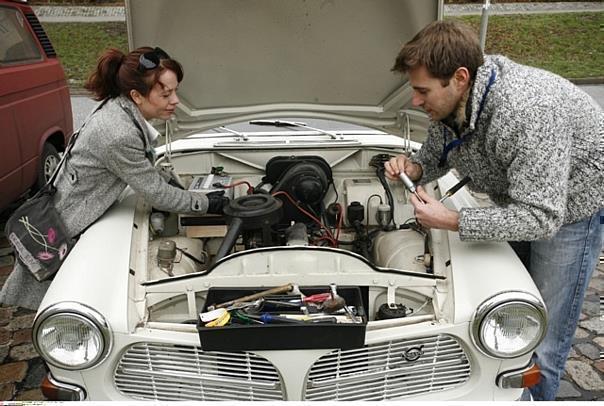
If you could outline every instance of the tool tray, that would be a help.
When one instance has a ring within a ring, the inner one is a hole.
[[[318,349],[335,348],[346,349],[359,348],[364,345],[367,320],[361,289],[357,287],[338,286],[337,291],[339,296],[344,298],[347,306],[356,306],[357,316],[362,319],[362,323],[281,323],[277,322],[269,324],[232,324],[220,327],[205,327],[198,316],[197,324],[202,350],[207,351],[269,350],[310,349]],[[206,303],[202,311],[207,311],[208,306],[222,303],[269,289],[271,287],[253,288],[218,288],[209,288]],[[326,285],[321,287],[300,287],[300,291],[307,296],[330,291]]]

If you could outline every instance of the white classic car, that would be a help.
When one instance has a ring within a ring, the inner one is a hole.
[[[456,232],[423,229],[416,224],[405,185],[384,179],[383,163],[389,156],[416,151],[427,127],[427,117],[410,106],[412,90],[404,78],[389,72],[398,48],[428,22],[442,17],[442,2],[422,0],[335,0],[329,1],[237,0],[126,0],[129,46],[158,45],[180,60],[187,71],[179,92],[181,103],[177,116],[166,125],[166,145],[159,149],[158,165],[188,187],[201,193],[222,189],[232,199],[223,216],[182,216],[157,211],[128,188],[115,206],[83,234],[43,300],[34,325],[34,344],[51,369],[43,387],[46,397],[61,400],[439,400],[513,400],[539,375],[530,358],[545,332],[546,314],[542,300],[526,270],[507,243],[461,242]],[[444,201],[451,209],[479,204],[465,187]],[[459,182],[452,172],[426,188],[437,199]]]

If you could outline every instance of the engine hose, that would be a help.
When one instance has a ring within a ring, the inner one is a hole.
[[[389,185],[387,181],[384,173],[385,171],[384,167],[377,167],[376,170],[376,175],[380,181],[385,191],[388,202],[390,206],[391,219],[391,223],[396,227],[397,226],[394,217],[394,199]]]
[[[426,268],[426,272],[430,274],[434,274],[433,263],[433,256],[431,252],[430,245],[431,242],[429,230],[424,229],[417,223],[413,222],[400,225],[400,229],[411,229],[417,232],[423,236],[424,240],[424,265]]]
[[[370,256],[369,252],[372,242],[369,237],[369,235],[361,221],[356,220],[353,225],[356,234],[355,239],[353,242],[353,251],[359,254],[365,258],[369,260]]]

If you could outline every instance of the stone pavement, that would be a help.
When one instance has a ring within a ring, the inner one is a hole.
[[[0,306],[0,401],[9,400],[26,401],[45,400],[39,388],[41,382],[47,371],[47,367],[34,349],[32,342],[32,328],[35,311],[9,306]],[[4,224],[11,210],[17,207],[16,203],[0,214],[0,275],[0,286],[2,286],[12,270],[14,259],[12,249],[4,235]]]
[[[33,8],[41,22],[91,22],[124,21],[126,17],[124,7],[114,6],[34,6]],[[604,11],[604,2],[556,2],[552,3],[497,3],[491,4],[490,15],[507,14],[557,13],[566,12],[583,12]],[[469,15],[482,14],[482,4],[459,4],[457,5],[444,5],[444,15]]]
[[[604,401],[604,310],[600,305],[600,301],[604,296],[604,264],[601,263],[595,271],[587,291],[578,328],[575,333],[573,347],[567,361],[566,370],[557,399],[572,400],[597,400]]]

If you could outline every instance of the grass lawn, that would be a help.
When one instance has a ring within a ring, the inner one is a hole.
[[[505,55],[518,62],[529,65],[546,69],[568,78],[604,77],[604,13],[566,13],[564,14],[541,14],[498,16],[490,16],[488,30],[486,46],[486,53],[495,53]],[[461,17],[448,17],[462,20],[479,30],[480,16],[463,16]]]
[[[105,22],[103,23],[44,23],[43,26],[51,40],[66,72],[71,87],[82,87],[88,76],[95,66],[98,57],[105,48],[114,47],[127,52],[128,48],[126,28],[126,24],[121,22]]]
[[[490,17],[486,52],[504,54],[521,63],[547,69],[568,78],[604,77],[604,13],[567,13],[565,14],[539,14]],[[125,51],[128,49],[125,22],[108,22],[106,23],[43,23],[45,28],[63,64],[72,87],[81,87],[96,64],[97,57],[106,47],[116,47]],[[480,16],[464,16],[462,17],[446,17],[459,19],[473,26],[478,31]]]

